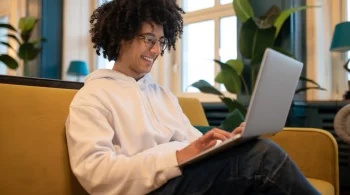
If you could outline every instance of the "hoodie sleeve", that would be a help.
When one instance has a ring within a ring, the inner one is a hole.
[[[179,135],[181,135],[184,133],[188,136],[186,136],[188,139],[188,143],[191,143],[196,140],[203,135],[199,130],[192,126],[191,122],[190,121],[186,115],[184,113],[180,105],[177,97],[169,91],[168,92],[172,97],[174,103],[178,111],[181,116],[181,119],[185,127],[184,130],[186,132],[175,132],[174,136],[173,137],[175,140],[184,141],[180,139],[183,137]]]
[[[69,115],[66,122],[66,134],[71,167],[74,174],[85,189],[91,194],[145,194],[150,192],[164,184],[170,179],[175,177],[181,175],[181,170],[177,167],[176,150],[183,148],[185,144],[175,141],[163,144],[137,154],[131,157],[115,153],[112,141],[114,136],[114,131],[108,122],[109,112],[104,109],[91,106],[71,106]]]

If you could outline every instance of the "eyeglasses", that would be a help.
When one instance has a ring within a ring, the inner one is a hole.
[[[143,37],[145,45],[150,48],[154,48],[153,47],[158,40],[161,50],[162,53],[167,47],[168,43],[168,39],[164,37],[162,37],[159,39],[156,38],[154,34],[143,34],[138,36]]]

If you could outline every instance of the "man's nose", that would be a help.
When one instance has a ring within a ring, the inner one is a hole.
[[[156,41],[156,42],[153,46],[150,51],[158,55],[159,55],[161,51],[160,46],[160,45],[159,41]]]

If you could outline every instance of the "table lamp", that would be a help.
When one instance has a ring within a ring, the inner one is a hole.
[[[77,81],[79,81],[80,76],[85,76],[89,74],[86,62],[82,61],[71,61],[69,67],[68,72],[67,70],[67,74],[69,74],[77,76]]]
[[[349,37],[350,29],[350,22],[344,22],[337,24],[335,28],[331,45],[330,50],[334,52],[345,52],[350,50],[350,35]],[[350,57],[345,64],[343,66],[345,70],[349,73],[350,73],[350,69],[348,66],[348,65],[350,61]],[[345,99],[350,99],[350,81],[348,81],[349,89],[349,90],[345,95]]]

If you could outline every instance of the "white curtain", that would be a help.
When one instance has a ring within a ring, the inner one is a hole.
[[[76,60],[81,60],[86,62],[88,66],[89,71],[91,72],[95,69],[96,61],[96,55],[94,52],[90,38],[89,29],[90,31],[90,25],[89,21],[93,10],[95,9],[97,4],[97,0],[64,0],[63,25],[64,25],[63,32],[62,72],[62,80],[69,80],[76,81],[76,76],[67,75],[67,70],[71,61]],[[82,81],[85,79],[81,76],[80,81]]]
[[[321,7],[317,8],[307,9],[307,21],[306,26],[307,35],[306,39],[307,55],[307,60],[306,64],[307,68],[307,77],[314,80],[327,89],[327,91],[313,90],[308,90],[307,95],[307,101],[318,100],[341,100],[343,95],[347,90],[347,76],[345,71],[342,66],[345,62],[345,54],[337,53],[333,53],[329,50],[331,43],[335,25],[346,20],[346,0],[307,0],[307,5],[320,5]]]

